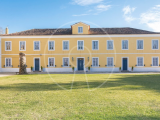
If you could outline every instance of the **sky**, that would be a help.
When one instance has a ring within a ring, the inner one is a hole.
[[[160,32],[160,0],[0,0],[0,32],[3,31],[7,26],[9,29],[9,33],[19,32],[31,29],[56,28],[70,28],[72,24],[80,21],[90,25],[91,28],[106,28],[129,27],[146,30]]]

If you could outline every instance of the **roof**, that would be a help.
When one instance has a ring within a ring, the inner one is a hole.
[[[160,34],[160,32],[152,32],[144,30],[137,29],[133,28],[90,28],[89,33],[89,35],[98,35],[113,34]],[[26,36],[41,35],[72,35],[72,31],[71,28],[62,28],[60,29],[33,29],[20,32],[9,34],[5,34],[2,36]]]

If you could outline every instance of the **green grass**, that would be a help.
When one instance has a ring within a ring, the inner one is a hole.
[[[160,119],[160,75],[156,74],[135,75],[133,74],[112,74],[108,80],[109,75],[105,74],[86,74],[88,75],[80,74],[73,75],[71,74],[57,74],[47,75],[19,75],[4,77],[0,78],[0,119],[43,119],[65,119],[69,120],[86,119],[93,120],[97,119],[130,120],[137,120],[141,119],[143,120]]]

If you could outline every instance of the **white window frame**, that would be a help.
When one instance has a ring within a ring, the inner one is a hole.
[[[19,51],[26,51],[26,41],[19,41]],[[21,44],[21,42],[25,42],[25,50],[21,50],[20,42]]]
[[[107,50],[114,50],[114,40],[107,40]],[[112,41],[113,43],[113,49],[108,49],[108,41]]]
[[[144,57],[137,57],[137,67],[144,67]],[[142,66],[138,66],[138,58],[143,58],[143,62]]]
[[[33,41],[34,52],[35,51],[40,51],[40,41]],[[35,42],[39,42],[39,50],[35,50],[35,44],[34,46]]]
[[[99,50],[99,40],[92,40],[92,50]],[[94,41],[98,41],[98,49],[93,49],[93,43]]]
[[[63,57],[62,59],[63,67],[69,67],[69,62],[70,64],[69,59],[70,61],[69,57]],[[68,66],[64,66],[64,58],[68,58]]]
[[[55,57],[48,57],[48,67],[55,67]],[[54,66],[50,66],[49,59],[52,58],[54,59]]]
[[[159,50],[159,40],[157,39],[152,39],[152,45],[151,43],[152,50]],[[153,49],[153,42],[154,40],[158,40],[158,49]]]
[[[12,41],[5,41],[5,51],[12,51]],[[6,42],[10,42],[11,44],[11,49],[9,50],[6,49]]]
[[[56,51],[55,50],[55,41],[53,40],[49,40],[48,43],[48,51]],[[54,49],[53,50],[51,49],[52,50],[49,49],[50,45],[49,47],[49,42],[54,42]]]
[[[62,50],[67,51],[69,50],[69,40],[64,40],[62,41]],[[64,49],[64,45],[63,42],[67,42],[66,41],[68,42],[68,49]]]
[[[152,57],[152,67],[159,67],[159,58],[158,56],[153,56],[155,57]],[[158,66],[153,66],[153,58],[157,58],[158,58]]]
[[[10,68],[12,67],[12,58],[5,58],[5,67]],[[11,59],[11,66],[6,66],[6,59]]]
[[[83,33],[83,26],[78,26],[78,33],[81,34]],[[82,32],[79,32],[79,28],[82,27]]]
[[[77,43],[77,50],[84,50],[84,40],[78,40]],[[79,41],[82,41],[83,43],[83,49],[79,49],[78,44]]]
[[[144,50],[144,40],[139,40],[141,39],[137,40],[137,48],[135,49],[140,50]],[[143,49],[138,49],[138,41],[143,41]]]
[[[122,50],[129,50],[129,40],[122,40],[121,45],[122,43],[121,48],[122,46]],[[128,41],[128,49],[123,49],[123,41]]]
[[[99,57],[92,57],[92,67],[99,67]],[[93,66],[93,58],[98,58],[98,66]]]
[[[107,67],[114,67],[114,57],[107,57]],[[108,58],[113,58],[113,66],[109,66],[108,63]]]

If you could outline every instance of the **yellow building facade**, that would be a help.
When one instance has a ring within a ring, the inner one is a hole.
[[[101,72],[114,72],[119,71],[120,68],[123,71],[132,71],[132,66],[134,71],[160,71],[160,53],[159,44],[160,34],[146,31],[140,31],[136,29],[131,29],[127,28],[119,29],[120,28],[110,29],[96,28],[94,29],[84,23],[80,22],[71,26],[71,28],[69,29],[54,30],[50,34],[50,30],[32,30],[28,32],[21,32],[13,34],[6,34],[0,36],[0,47],[1,45],[0,53],[1,57],[0,62],[0,72],[19,72],[19,53],[21,52],[25,53],[26,57],[27,72],[30,72],[32,67],[34,71],[57,72],[72,72],[72,67],[76,71],[86,71],[90,66],[90,71]]]

